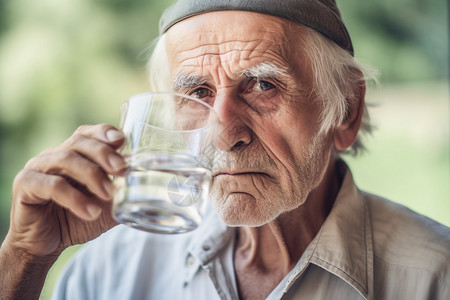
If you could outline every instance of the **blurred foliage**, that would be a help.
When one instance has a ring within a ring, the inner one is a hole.
[[[383,82],[398,82],[441,79],[448,76],[448,46],[449,42],[447,1],[441,0],[383,0],[363,2],[350,0],[339,0],[337,1],[354,43],[356,56],[362,58],[381,70]]]
[[[56,145],[65,139],[81,124],[107,122],[117,125],[120,104],[130,95],[148,91],[145,70],[145,64],[151,43],[157,34],[157,27],[160,14],[172,1],[140,0],[131,1],[119,0],[79,0],[75,1],[59,0],[1,0],[0,5],[0,162],[0,239],[4,237],[8,228],[13,179],[29,158],[46,148]],[[445,81],[448,73],[448,36],[447,9],[445,1],[427,0],[392,0],[366,1],[340,0],[339,4],[353,40],[357,57],[380,69],[383,83],[390,84],[427,81]],[[448,142],[443,141],[446,148],[438,150],[448,162]],[[403,140],[399,147],[411,147]]]

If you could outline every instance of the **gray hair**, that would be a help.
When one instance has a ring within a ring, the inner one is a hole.
[[[316,100],[321,102],[322,108],[320,119],[321,124],[320,133],[325,133],[339,125],[346,119],[350,105],[350,101],[358,101],[357,96],[355,93],[355,85],[363,85],[372,80],[376,82],[376,71],[364,66],[351,55],[333,42],[324,37],[320,34],[309,28],[305,27],[307,33],[300,38],[300,44],[307,57],[312,64],[312,70],[314,75],[313,91],[316,96]],[[171,81],[171,76],[167,67],[168,63],[166,49],[165,34],[163,34],[155,40],[153,52],[148,62],[148,71],[151,91],[164,91],[172,88]],[[355,155],[360,151],[365,149],[362,140],[362,135],[370,134],[372,130],[366,104],[365,105],[361,126],[356,139],[354,143],[350,149],[342,152]]]
[[[347,118],[352,101],[359,101],[358,88],[372,82],[377,83],[377,78],[378,74],[377,70],[365,66],[346,51],[322,35],[305,26],[305,34],[301,36],[300,41],[301,48],[312,65],[312,71],[314,78],[313,87],[313,91],[317,98],[322,103],[322,109],[320,118],[321,124],[320,132],[323,133],[341,124]],[[347,153],[355,155],[360,151],[365,150],[362,140],[362,136],[372,133],[373,128],[370,121],[366,102],[365,105],[361,125],[356,139],[351,148],[340,153]]]

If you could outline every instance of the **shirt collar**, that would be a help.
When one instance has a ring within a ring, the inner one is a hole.
[[[296,266],[288,276],[285,289],[289,288],[307,266],[312,263],[337,276],[357,290],[366,299],[370,299],[373,289],[373,258],[372,235],[369,212],[364,196],[356,187],[351,173],[344,162],[340,160],[338,167],[344,175],[342,185],[332,209],[319,232],[307,248]],[[232,241],[235,235],[235,228],[226,227],[210,206],[202,223],[194,232],[191,240],[187,248],[187,261],[191,257],[195,258],[195,264],[191,266],[186,281],[190,281],[200,266],[205,266],[225,247]]]
[[[366,299],[370,297],[373,285],[373,257],[372,234],[370,223],[370,217],[368,207],[363,195],[357,188],[355,184],[351,173],[345,163],[340,162],[341,166],[344,170],[345,174],[342,185],[332,209],[315,239],[310,246],[314,246],[310,258],[310,262],[317,265],[341,278],[361,293]]]
[[[199,227],[194,231],[187,234],[191,235],[186,250],[184,277],[184,286],[188,285],[200,269],[207,266],[220,251],[231,242],[234,235],[235,230],[226,226],[220,219],[209,204],[203,221]]]
[[[193,237],[188,245],[187,252],[198,260],[201,265],[205,265],[210,261],[234,238],[235,228],[227,227],[225,223],[218,217],[212,207],[209,205],[202,224],[195,231]]]

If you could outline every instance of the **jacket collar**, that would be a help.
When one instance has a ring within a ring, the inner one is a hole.
[[[367,299],[371,298],[373,283],[373,255],[372,232],[370,224],[370,216],[368,207],[363,195],[357,188],[353,180],[352,175],[345,164],[342,163],[345,173],[344,179],[342,185],[332,209],[319,232],[313,241],[310,246],[314,246],[310,260],[311,263],[315,264],[339,277],[358,290],[361,295]]]

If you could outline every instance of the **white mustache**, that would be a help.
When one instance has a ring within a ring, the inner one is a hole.
[[[275,168],[275,164],[273,160],[268,156],[266,152],[261,149],[258,151],[254,151],[258,149],[253,149],[243,148],[242,150],[224,151],[217,151],[216,155],[213,162],[212,169],[212,174],[227,173],[259,172],[262,173],[272,173]]]

